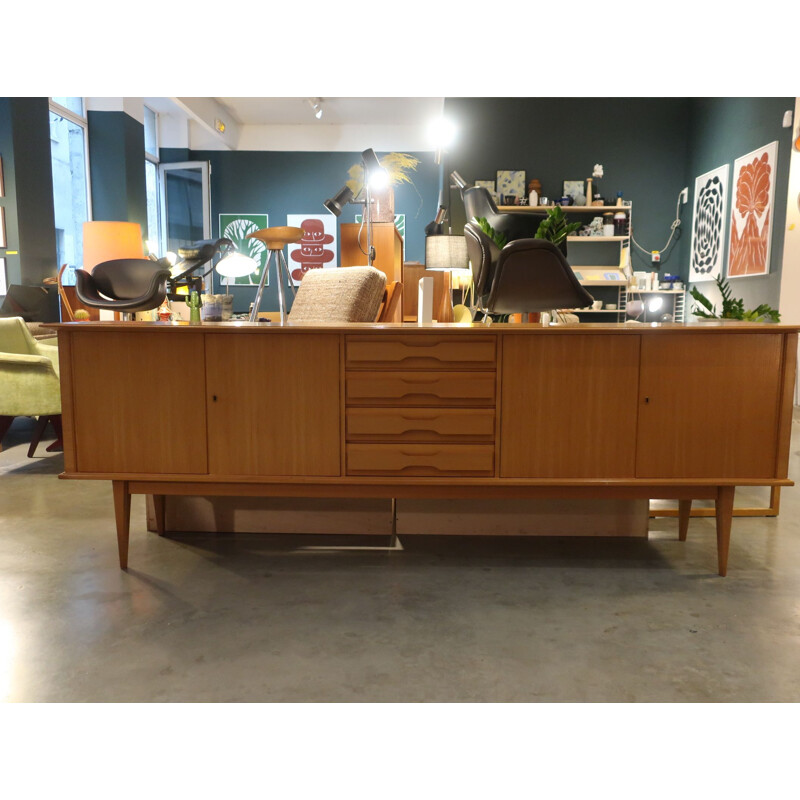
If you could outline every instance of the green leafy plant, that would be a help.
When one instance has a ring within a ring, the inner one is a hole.
[[[507,237],[503,233],[494,230],[486,218],[482,217],[477,218],[473,217],[473,222],[478,225],[485,234],[490,237],[495,244],[501,249],[508,243]]]
[[[693,306],[692,313],[699,317],[707,319],[728,319],[754,322],[761,321],[780,322],[780,313],[767,304],[760,304],[757,308],[745,311],[743,299],[733,298],[731,289],[728,282],[718,277],[715,280],[722,297],[721,313],[717,313],[716,306],[693,285],[690,291],[691,296],[700,306]]]
[[[562,207],[558,205],[548,208],[547,218],[541,221],[534,238],[547,240],[558,246],[572,233],[578,230],[581,226],[581,222],[568,223]]]

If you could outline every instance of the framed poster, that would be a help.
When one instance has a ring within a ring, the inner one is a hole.
[[[4,186],[3,162],[3,161],[0,155],[0,197],[5,197]]]
[[[313,214],[287,214],[287,226],[298,227],[303,230],[303,237],[297,244],[288,244],[288,257],[287,261],[293,284],[298,286],[307,270],[319,268],[336,267],[337,243],[337,218],[330,214],[319,215]]]
[[[695,183],[689,280],[690,283],[721,278],[725,237],[726,211],[730,166],[727,164],[697,177]]]
[[[6,271],[7,259],[4,257],[0,257],[0,296],[5,296],[7,293],[7,269]]]
[[[764,275],[768,273],[771,244],[771,235],[778,142],[775,141],[734,161],[727,274],[727,278],[734,278]]]
[[[501,204],[508,205],[512,205],[519,204],[520,200],[526,196],[526,172],[523,170],[497,170],[497,185],[496,190]]]
[[[249,234],[268,227],[268,214],[261,214],[230,213],[219,215],[219,235],[229,239],[235,244],[239,252],[254,259],[258,266],[250,275],[233,278],[222,276],[216,276],[222,285],[258,285],[260,281],[262,272],[265,267],[268,255],[265,243],[259,240],[246,238]],[[267,275],[265,285],[269,285],[269,275]]]
[[[583,180],[563,180],[563,196],[569,196],[572,200],[572,205],[579,206],[585,206],[591,204],[587,201],[585,183]]]

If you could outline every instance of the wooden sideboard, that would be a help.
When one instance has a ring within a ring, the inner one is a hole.
[[[59,324],[65,478],[113,481],[120,566],[127,566],[130,495],[152,494],[162,533],[165,495],[315,497],[464,498],[667,498],[680,500],[680,538],[686,537],[692,498],[715,500],[719,574],[725,575],[736,485],[790,486],[788,468],[798,327],[778,325],[576,325],[545,328],[537,325],[339,325],[308,327],[289,324],[100,322]]]

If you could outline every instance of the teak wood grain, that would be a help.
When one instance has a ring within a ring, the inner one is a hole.
[[[170,349],[168,341],[155,333],[141,330],[111,331],[102,336],[92,335],[89,322],[84,330],[76,330],[71,337],[71,373],[73,430],[77,469],[82,472],[207,473],[205,393],[205,361],[202,335],[198,333],[181,339],[179,348]]]
[[[346,412],[347,425],[346,436],[348,441],[363,441],[382,442],[397,441],[420,442],[493,442],[495,435],[495,409],[487,408],[370,408],[351,407]]]
[[[712,475],[726,478],[751,477],[770,478],[776,475],[777,426],[782,390],[783,337],[779,334],[746,334],[731,338],[723,333],[691,336],[642,338],[638,433],[636,447],[636,476],[642,478],[667,477],[702,477]]]
[[[600,335],[569,337],[555,335],[547,338],[526,337],[509,338],[503,343],[500,466],[500,477],[551,477],[555,478],[594,477],[622,478],[633,476],[635,471],[635,431],[639,341]]]
[[[241,340],[233,342],[226,337],[211,334],[206,337],[209,464],[209,473],[221,475],[244,475],[331,476],[340,474],[339,340],[336,334],[296,336],[288,333],[272,337],[244,334]]]
[[[495,397],[495,374],[491,372],[391,371],[348,371],[346,375],[346,398],[348,404],[408,406],[493,406]]]

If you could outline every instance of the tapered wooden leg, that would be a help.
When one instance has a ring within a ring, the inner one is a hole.
[[[53,415],[49,418],[56,435],[56,441],[50,444],[46,449],[47,452],[59,451],[63,451],[63,445],[62,438],[63,440],[62,427],[62,418],[60,414],[56,415]]]
[[[716,502],[716,527],[719,575],[724,577],[727,573],[727,565],[735,490],[735,486],[719,486]]]
[[[127,481],[112,481],[113,490],[120,569],[127,570],[130,518],[130,498]]]
[[[156,527],[156,531],[159,536],[164,536],[165,532],[165,495],[152,495],[153,501]]]
[[[692,502],[691,498],[686,500],[679,500],[679,541],[686,541],[690,516],[691,512]]]
[[[771,512],[770,516],[778,516],[780,509],[780,504],[781,486],[772,486],[770,493],[770,500],[769,504]]]
[[[10,427],[14,419],[13,416],[4,416],[0,416],[0,451],[2,451],[2,440]]]
[[[35,451],[41,439],[50,417],[45,415],[40,415],[37,420],[32,439],[27,455],[30,458],[34,457]]]

